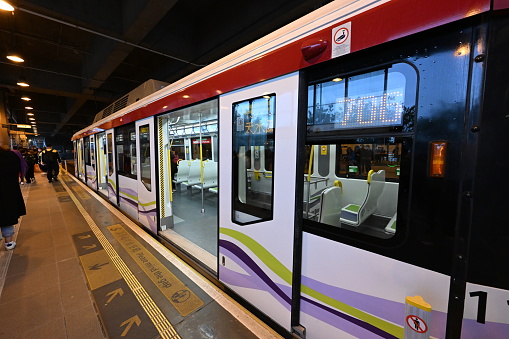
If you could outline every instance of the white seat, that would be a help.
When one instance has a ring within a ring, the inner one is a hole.
[[[366,197],[362,205],[353,204],[349,204],[344,207],[341,212],[341,221],[352,226],[358,226],[374,213],[377,208],[377,202],[384,189],[385,183],[385,171],[380,169],[377,173],[370,169],[367,180],[368,188]]]
[[[190,171],[191,161],[187,160],[181,160],[179,163],[178,167],[178,171],[175,176],[175,179],[172,181],[175,183],[180,183],[184,182],[188,180],[189,173]]]
[[[203,162],[203,187],[200,179],[200,183],[193,185],[194,189],[195,188],[201,189],[202,187],[205,189],[216,187],[218,182],[217,177],[218,179],[217,170],[217,162],[209,161],[205,162]]]
[[[321,194],[321,203],[319,215],[319,222],[334,226],[340,226],[341,204],[342,188],[334,186],[325,189]]]
[[[198,160],[191,160],[190,163],[189,173],[187,178],[186,180],[182,182],[182,184],[189,187],[200,183],[200,161]]]

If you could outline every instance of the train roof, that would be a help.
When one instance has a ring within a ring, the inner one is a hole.
[[[490,11],[491,0],[364,0],[352,1],[336,0],[270,34],[168,86],[125,108],[73,134],[73,140],[108,129],[205,100],[246,86],[293,72],[311,65],[319,63],[340,55],[351,53],[484,12]],[[493,9],[509,8],[509,0],[493,0]],[[334,32],[348,33],[334,36]],[[346,42],[350,46],[345,51]]]

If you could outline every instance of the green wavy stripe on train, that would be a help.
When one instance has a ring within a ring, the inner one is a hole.
[[[156,203],[156,201],[153,201],[145,203],[139,203],[139,202],[138,197],[135,196],[127,193],[123,191],[120,191],[121,194],[132,199],[137,202],[142,206],[147,207],[145,206],[155,205]]]
[[[138,201],[139,205],[146,207],[147,206],[155,205],[156,203],[156,201],[150,201],[152,202],[143,203],[139,203]]]
[[[112,186],[116,191],[116,186],[115,182],[111,179],[108,179],[108,181]]]
[[[125,192],[121,190],[118,192],[123,195],[132,199],[137,202],[138,201],[138,197]]]
[[[301,285],[301,291],[306,294],[322,302],[323,303],[361,320],[397,337],[403,337],[403,329],[399,326],[391,323],[362,311],[342,302],[329,297],[304,285]],[[287,268],[276,258],[260,244],[248,236],[240,232],[225,228],[220,228],[220,233],[227,235],[237,240],[251,250],[253,254],[263,262],[266,266],[287,283],[291,285],[292,272]]]

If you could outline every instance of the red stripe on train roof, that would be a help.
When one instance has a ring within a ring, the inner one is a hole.
[[[309,61],[305,61],[301,52],[302,42],[314,38],[321,38],[331,41],[331,30],[340,24],[325,29],[250,61],[193,85],[178,93],[167,96],[118,118],[103,124],[99,128],[108,129],[201,101],[256,83],[298,70],[311,65],[331,59],[331,43],[321,55]],[[490,0],[393,0],[339,23],[351,22],[351,53],[458,20],[490,10]],[[509,4],[509,0],[493,0],[500,6]],[[94,133],[90,131],[74,136],[73,140]],[[189,95],[188,99],[182,96]]]

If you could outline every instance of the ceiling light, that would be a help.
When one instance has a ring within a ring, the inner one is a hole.
[[[36,118],[30,117],[27,119],[34,121],[35,119]]]
[[[183,98],[187,98],[186,99],[190,97],[189,95],[183,95]]]
[[[0,1],[0,10],[11,11],[11,12],[14,11],[14,7],[5,1],[1,0]]]
[[[36,122],[34,121],[29,122],[32,124],[36,124]]]
[[[28,116],[34,116],[34,113],[28,112],[30,113],[27,113]]]
[[[11,53],[5,57],[8,57],[6,58],[14,62],[24,62],[24,60],[19,54],[13,53]]]
[[[29,85],[23,77],[20,77],[20,78],[17,83],[17,85],[24,87],[28,87]]]
[[[335,78],[331,80],[334,82],[339,82],[343,80],[342,78]]]
[[[25,109],[29,110],[33,110],[33,107],[29,106],[25,106]]]
[[[20,98],[25,101],[29,101],[32,99],[27,96],[24,96]]]

